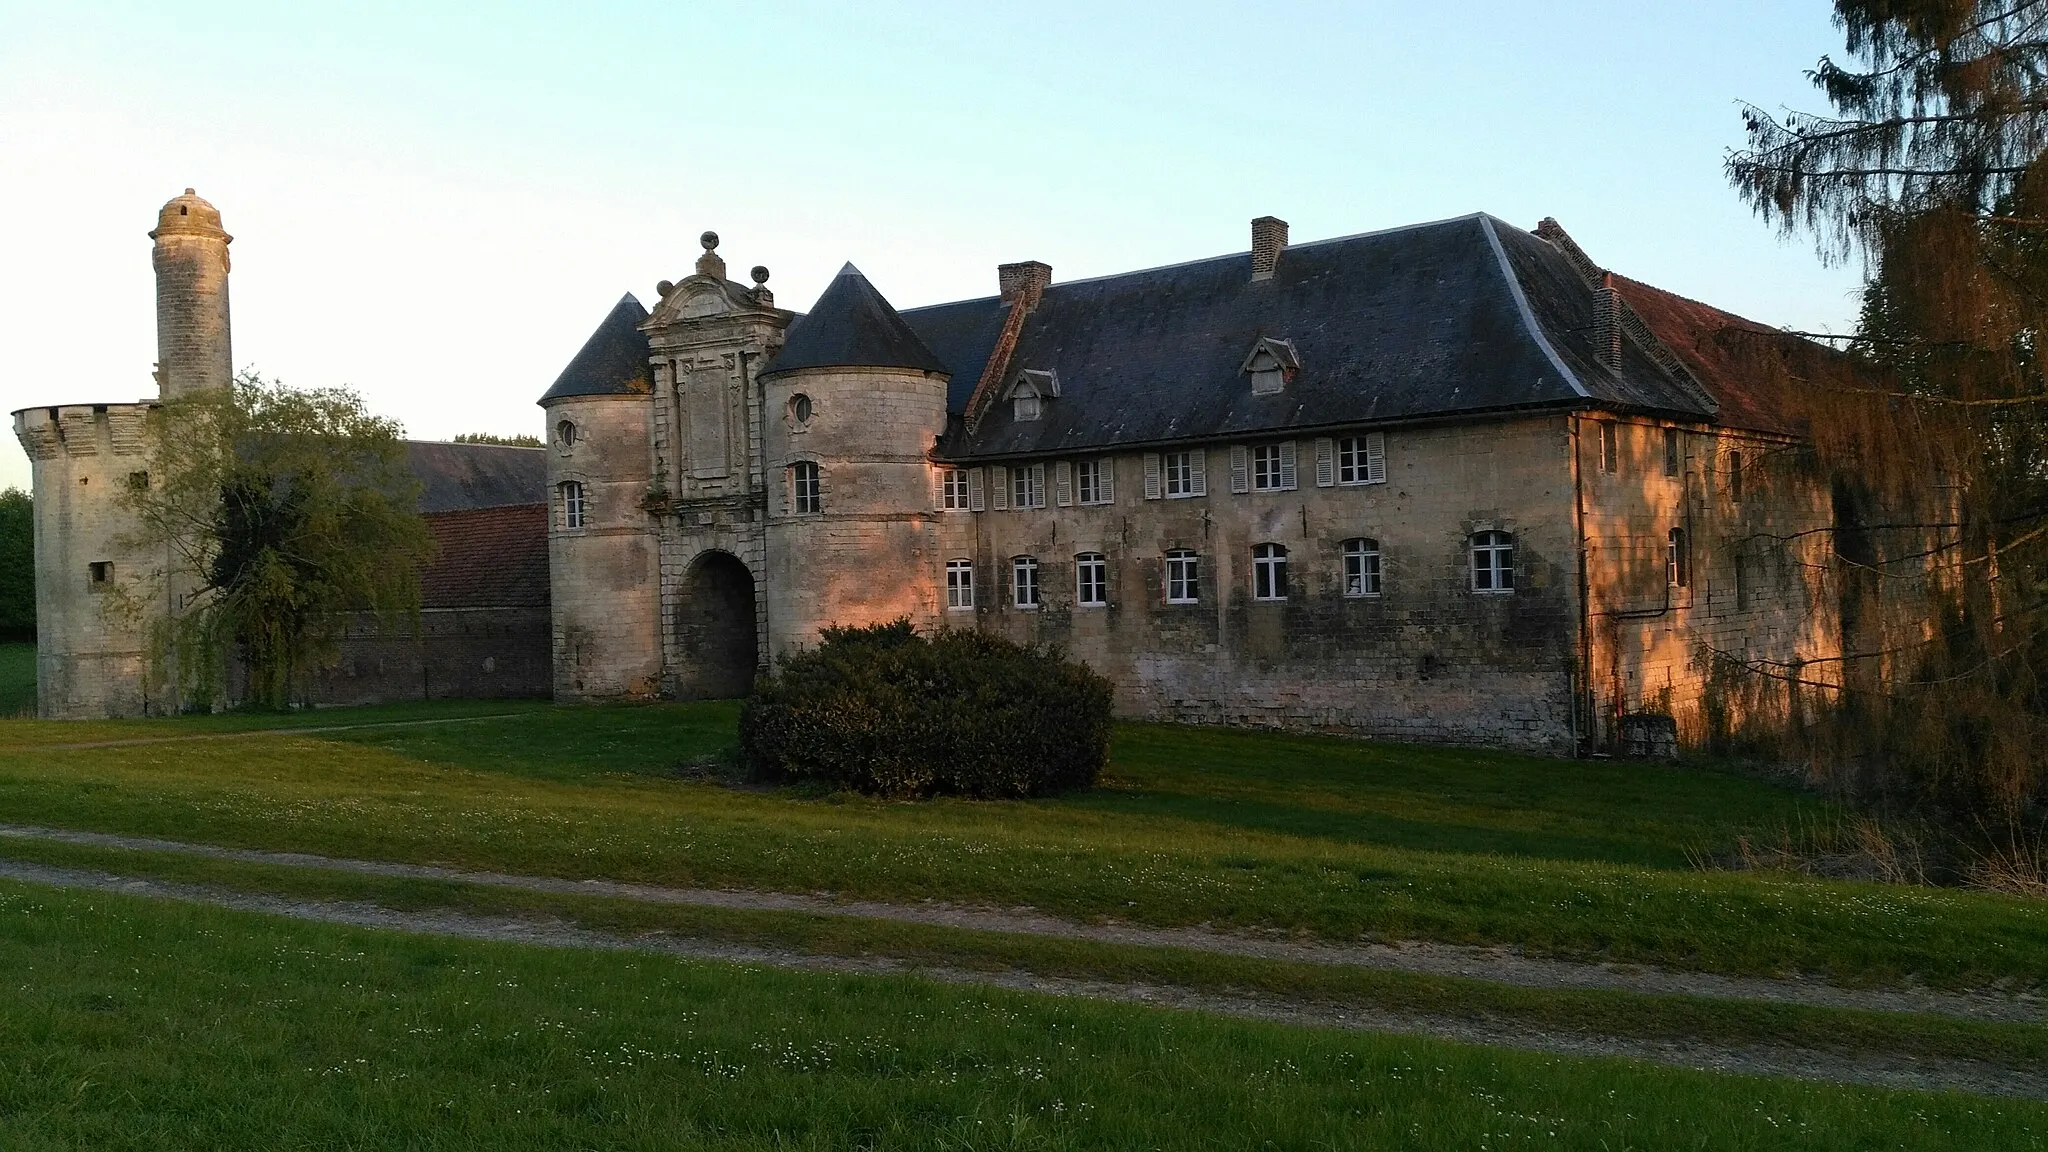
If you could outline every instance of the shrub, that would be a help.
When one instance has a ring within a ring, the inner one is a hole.
[[[942,631],[926,638],[903,621],[863,628],[827,628],[818,647],[787,658],[775,674],[762,679],[740,718],[740,748],[749,769],[761,779],[814,782],[870,794],[904,798],[952,795],[985,798],[1023,798],[1090,786],[1106,761],[1111,719],[1111,687],[1104,678],[1050,648],[1028,647],[976,631]]]

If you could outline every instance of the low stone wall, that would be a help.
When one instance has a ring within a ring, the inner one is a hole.
[[[507,608],[428,608],[420,613],[418,634],[403,626],[394,633],[383,633],[374,614],[352,615],[334,664],[315,676],[308,695],[316,705],[357,705],[408,700],[542,698],[549,697],[552,676],[549,610],[544,606]]]

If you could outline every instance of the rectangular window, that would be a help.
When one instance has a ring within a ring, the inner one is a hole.
[[[562,524],[564,528],[573,529],[581,528],[585,525],[586,513],[583,484],[576,481],[565,481],[560,486]]]
[[[961,469],[946,469],[943,475],[943,494],[942,509],[947,510],[970,510],[970,493],[968,473]]]
[[[89,562],[89,580],[92,585],[105,585],[111,582],[113,577],[113,566],[111,562]]]
[[[1514,564],[1513,539],[1510,533],[1498,531],[1486,531],[1473,534],[1471,540],[1471,565],[1472,587],[1476,592],[1497,593],[1512,592],[1514,587]]]
[[[1164,471],[1164,495],[1169,498],[1186,498],[1206,495],[1205,457],[1201,449],[1164,454],[1162,458]]]
[[[949,560],[946,569],[947,610],[970,610],[975,607],[973,566],[971,561],[964,559]]]
[[[1085,505],[1099,505],[1113,503],[1112,478],[1113,461],[1109,458],[1092,458],[1076,462],[1075,469],[1078,503]]]
[[[1728,489],[1731,501],[1738,503],[1742,501],[1744,493],[1743,455],[1739,452],[1731,452],[1728,456]]]
[[[1044,476],[1044,464],[1018,465],[1011,470],[1011,506],[1017,509],[1036,509],[1045,507]]]
[[[1618,432],[1617,425],[1610,421],[1599,422],[1599,470],[1603,473],[1612,474],[1618,472]]]
[[[1020,556],[1013,559],[1013,602],[1015,607],[1022,609],[1037,609],[1040,605],[1039,578],[1039,563],[1034,557]]]
[[[1346,540],[1343,555],[1344,572],[1343,594],[1347,597],[1373,597],[1381,594],[1381,557],[1377,541],[1369,538]]]
[[[1166,602],[1170,604],[1193,604],[1199,602],[1198,567],[1197,554],[1191,550],[1173,550],[1166,553],[1165,588]]]
[[[1675,527],[1669,530],[1667,538],[1667,581],[1672,587],[1687,588],[1690,582],[1689,550],[1686,529]]]
[[[817,513],[821,511],[821,478],[819,464],[803,460],[791,466],[792,508],[795,513],[802,514]]]
[[[1668,477],[1679,477],[1682,470],[1682,442],[1680,429],[1668,427],[1663,430],[1664,438],[1664,474]]]
[[[1343,438],[1337,442],[1337,483],[1344,485],[1376,484],[1385,482],[1385,464],[1384,433],[1372,433],[1364,436]]]
[[[1256,545],[1253,551],[1253,599],[1260,601],[1282,601],[1287,599],[1287,573],[1288,551],[1284,546],[1272,543]]]
[[[1078,606],[1089,607],[1105,606],[1107,602],[1107,566],[1106,557],[1100,553],[1086,552],[1076,556],[1076,601]]]
[[[1252,490],[1266,492],[1283,490],[1281,463],[1281,445],[1255,445],[1251,452]]]

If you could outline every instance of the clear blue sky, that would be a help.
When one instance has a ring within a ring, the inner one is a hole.
[[[1742,138],[1736,100],[1814,106],[1801,72],[1840,44],[1822,0],[1534,3],[1019,4],[585,3],[573,5],[0,3],[0,168],[9,236],[0,268],[0,400],[5,407],[146,396],[155,348],[147,231],[160,204],[190,184],[220,207],[233,234],[236,361],[297,384],[350,384],[419,437],[540,430],[536,399],[619,295],[688,274],[700,230],[717,229],[735,270],[766,263],[781,305],[802,309],[850,258],[900,307],[992,293],[997,262],[1039,258],[1064,280],[1243,250],[1251,216],[1279,215],[1301,241],[1486,210],[1527,228],[1554,214],[1602,264],[1775,325],[1842,328],[1854,317],[1853,270],[1821,268],[1805,241],[1782,242],[1742,208],[1720,175],[1724,151]],[[0,454],[0,485],[25,483],[26,463],[10,436]]]

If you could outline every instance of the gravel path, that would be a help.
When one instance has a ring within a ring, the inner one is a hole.
[[[0,877],[66,888],[114,892],[190,902],[319,922],[433,935],[564,948],[636,952],[810,971],[911,974],[948,983],[1184,1009],[1298,1025],[1326,1026],[1423,1036],[1573,1056],[1620,1056],[1693,1069],[1894,1088],[1953,1090],[2048,1101],[2048,1075],[1970,1061],[1925,1061],[1881,1054],[1848,1054],[1769,1046],[1728,1047],[1577,1034],[1522,1027],[1512,1023],[1337,1007],[1274,997],[1228,996],[1160,986],[1047,977],[1018,972],[988,973],[938,967],[908,967],[887,959],[821,957],[774,949],[676,938],[658,934],[629,938],[579,929],[558,922],[476,916],[453,912],[402,912],[364,903],[302,901],[0,859]]]
[[[0,837],[47,840],[87,846],[175,853],[232,861],[324,869],[376,876],[433,879],[554,894],[609,896],[654,903],[752,910],[791,911],[1140,946],[1169,947],[1231,955],[1474,978],[1523,987],[1610,990],[1941,1015],[1947,1017],[2048,1024],[2048,1006],[2037,987],[2020,994],[1966,993],[1919,988],[1844,988],[1816,980],[1737,977],[1624,964],[1579,962],[1522,955],[1512,948],[1425,943],[1339,945],[1220,932],[1200,927],[1165,929],[1115,924],[1083,924],[1025,909],[990,909],[929,902],[911,905],[752,890],[674,888],[596,880],[583,881],[292,853],[237,849],[175,841],[0,824]]]

